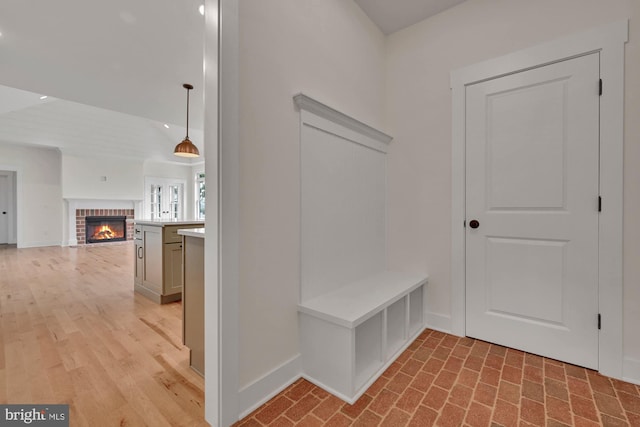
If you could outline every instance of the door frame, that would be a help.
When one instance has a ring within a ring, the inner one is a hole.
[[[240,143],[239,112],[239,65],[238,60],[240,29],[238,1],[234,0],[205,0],[205,51],[204,55],[205,121],[204,132],[205,148],[205,173],[210,192],[205,223],[205,365],[207,372],[205,379],[205,418],[213,427],[226,427],[238,421],[239,411],[238,313],[239,263],[239,239],[240,235],[239,214],[240,203],[239,196],[240,169],[239,164]]]
[[[187,181],[183,179],[179,178],[156,177],[152,176],[144,176],[144,189],[143,214],[144,218],[150,218],[150,198],[149,185],[160,185],[164,186],[179,185],[181,186],[180,199],[179,220],[190,217],[188,214],[188,205],[186,201]]]
[[[10,224],[9,231],[9,244],[16,244],[18,248],[22,247],[21,235],[22,225],[22,169],[20,166],[5,164],[0,164],[0,171],[13,172],[12,187],[12,199],[10,203],[11,209],[9,213],[9,220]]]
[[[600,73],[604,88],[600,101],[600,195],[604,204],[599,217],[599,278],[599,306],[603,321],[599,336],[599,371],[605,375],[621,379],[623,375],[623,274],[622,266],[623,246],[623,192],[624,46],[628,39],[628,21],[624,20],[559,39],[456,70],[451,73],[452,105],[452,231],[451,298],[451,333],[465,337],[465,289],[466,285],[465,248],[465,175],[466,171],[465,148],[465,92],[468,85],[542,66],[591,53],[600,52]]]
[[[14,194],[13,177],[14,173],[12,171],[8,171],[0,170],[0,181],[2,178],[6,178],[7,189],[6,200],[6,213],[3,215],[0,215],[0,221],[5,214],[7,224],[6,231],[6,241],[2,241],[0,238],[0,245],[4,244],[8,244],[15,243],[12,241],[15,232],[13,228],[13,204]],[[0,190],[0,202],[2,199],[3,194]]]

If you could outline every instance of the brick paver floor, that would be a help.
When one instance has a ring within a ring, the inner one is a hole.
[[[640,386],[605,377],[591,370],[473,339],[461,338],[426,329],[381,376],[354,405],[349,405],[303,379],[297,381],[235,425],[239,427],[268,426],[387,426],[391,427],[414,426],[485,426],[489,427],[540,426],[558,427],[567,426],[640,426]]]

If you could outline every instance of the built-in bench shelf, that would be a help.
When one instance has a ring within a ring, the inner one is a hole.
[[[300,330],[303,373],[305,378],[349,403],[354,403],[424,328],[423,316],[426,275],[413,274],[385,271],[299,304]]]
[[[293,97],[300,110],[301,207],[301,271],[299,313],[302,374],[305,378],[347,402],[353,403],[395,359],[424,328],[423,317],[427,278],[426,274],[409,274],[384,270],[387,264],[386,219],[387,193],[387,153],[392,137],[303,94]]]

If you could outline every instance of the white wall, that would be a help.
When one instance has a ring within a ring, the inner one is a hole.
[[[120,200],[139,200],[143,198],[144,173],[142,161],[117,158],[101,157],[81,157],[62,154],[62,175],[63,197],[67,199],[97,199]]]
[[[354,2],[342,0],[245,0],[240,3],[240,127],[240,218],[239,359],[240,387],[246,386],[298,354],[297,306],[300,282],[300,187],[299,112],[295,110],[292,96],[301,91],[376,128],[382,128],[384,112],[383,103],[385,44],[384,37]]]
[[[142,210],[143,206],[145,177],[177,179],[185,182],[185,219],[193,218],[194,204],[192,166],[164,162],[133,160],[113,157],[78,156],[67,154],[62,154],[62,198],[69,200],[74,200],[72,210],[79,207],[94,207],[101,206],[122,207],[117,201],[125,201],[132,202],[131,207],[135,206],[137,218],[142,218],[143,214]],[[73,222],[74,212],[68,212],[69,208],[65,203],[63,215],[69,219],[63,222],[64,236],[70,236],[62,244],[74,244],[74,230],[69,228],[68,224]],[[105,201],[106,205],[99,201]]]
[[[144,176],[167,178],[174,178],[183,180],[187,180],[191,179],[193,181],[192,173],[193,167],[190,165],[183,165],[163,162],[145,161],[144,164]]]
[[[177,178],[187,181],[186,193],[187,212],[188,218],[192,217],[194,204],[192,166],[136,161],[111,158],[81,157],[61,154],[58,149],[34,147],[4,143],[0,143],[0,170],[16,171],[18,216],[17,220],[18,246],[23,247],[61,245],[68,234],[67,214],[64,199],[119,200],[142,200],[145,173],[151,176]],[[101,180],[102,175],[107,177],[106,181]]]
[[[0,169],[16,171],[17,185],[17,217],[18,247],[30,247],[60,245],[62,241],[63,231],[61,226],[62,222],[63,209],[61,179],[61,158],[60,153],[57,149],[39,148],[0,143]]]
[[[426,268],[430,274],[427,299],[428,321],[445,327],[450,320],[451,186],[451,96],[449,86],[450,72],[455,69],[614,21],[631,18],[630,41],[626,48],[626,74],[625,201],[624,291],[626,373],[640,367],[640,339],[633,325],[640,325],[640,264],[636,261],[640,255],[640,226],[635,220],[640,214],[640,196],[634,183],[640,182],[640,149],[637,138],[640,133],[640,123],[636,117],[640,108],[640,38],[634,17],[640,18],[640,2],[627,0],[567,0],[560,2],[553,0],[528,1],[520,0],[469,0],[461,5],[392,35],[388,39],[386,102],[387,129],[396,139],[389,152],[389,180],[388,249],[390,267],[411,269]],[[640,380],[639,368],[635,379]]]
[[[175,164],[164,162],[130,160],[119,158],[91,157],[82,157],[62,154],[62,175],[63,195],[64,199],[120,200],[142,200],[144,196],[144,177],[173,178],[186,181],[185,193],[186,213],[186,218],[191,218],[193,214],[193,185],[192,166]]]

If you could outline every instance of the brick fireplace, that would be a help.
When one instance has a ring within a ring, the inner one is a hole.
[[[86,217],[125,217],[127,221],[126,224],[126,240],[133,240],[133,222],[128,220],[134,220],[134,209],[76,209],[76,229],[77,245],[83,245],[87,244],[86,227]]]

